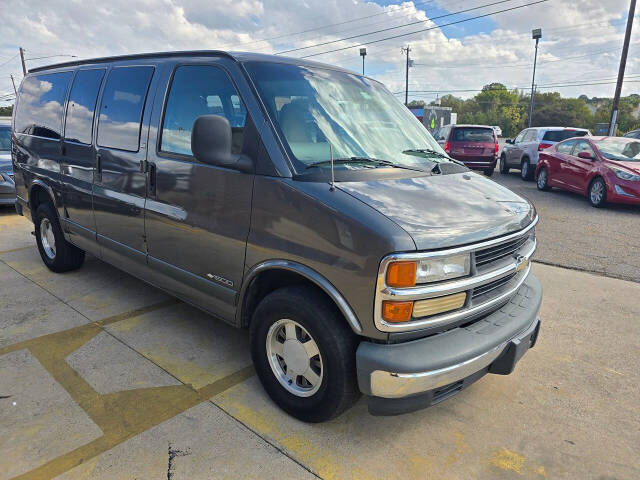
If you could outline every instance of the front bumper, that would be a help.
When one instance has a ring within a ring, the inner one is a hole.
[[[397,344],[377,344],[370,342],[361,342],[356,353],[358,379],[360,390],[369,397],[369,411],[374,414],[399,414],[434,405],[460,391],[487,373],[509,374],[526,351],[535,344],[540,324],[538,313],[542,296],[542,288],[537,278],[531,273],[509,302],[493,313],[471,324],[418,340]]]
[[[624,181],[616,178],[612,180],[613,184],[608,190],[607,195],[607,200],[612,203],[620,203],[636,205],[640,205],[640,182]]]
[[[0,174],[0,205],[13,205],[16,201],[16,190],[14,181],[9,176],[6,180],[3,174]]]

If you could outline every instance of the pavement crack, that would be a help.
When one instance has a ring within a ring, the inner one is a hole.
[[[168,461],[167,476],[167,480],[172,480],[174,473],[174,461],[176,457],[180,457],[190,455],[191,453],[190,448],[185,451],[179,450],[172,447],[171,442],[168,442]]]

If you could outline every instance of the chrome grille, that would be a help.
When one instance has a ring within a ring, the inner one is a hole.
[[[516,275],[516,273],[507,276],[499,279],[495,281],[488,283],[474,289],[472,294],[472,298],[474,299],[491,291],[499,288],[509,283]]]
[[[475,258],[476,266],[481,266],[508,256],[513,254],[523,246],[527,241],[529,237],[525,235],[525,237],[516,239],[508,242],[477,251],[475,254]]]

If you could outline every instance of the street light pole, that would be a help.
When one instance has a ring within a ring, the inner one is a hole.
[[[636,5],[636,0],[631,0],[630,8],[628,16],[625,36],[621,58],[616,88],[612,108],[609,131],[609,136],[615,136],[615,126],[617,122],[619,104],[625,71],[632,27]]]
[[[365,56],[367,55],[367,51],[366,48],[360,48],[360,54],[362,57],[362,75],[365,75]]]
[[[536,40],[535,49],[534,61],[531,94],[528,124],[528,128],[532,126],[532,121],[534,105],[535,83],[535,78],[537,59],[537,55],[539,39],[542,37],[542,33],[541,29],[533,29],[532,32],[532,38]]]

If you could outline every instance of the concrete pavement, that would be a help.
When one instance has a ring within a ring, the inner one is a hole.
[[[0,213],[0,478],[165,478],[180,479],[221,478],[279,478],[446,479],[640,478],[640,409],[640,362],[637,345],[640,338],[640,284],[539,264],[533,267],[545,287],[541,334],[537,346],[525,356],[511,376],[488,376],[458,395],[430,409],[398,417],[371,417],[363,400],[339,418],[321,425],[306,425],[280,412],[264,393],[251,368],[247,332],[236,330],[91,257],[79,271],[58,275],[48,271],[39,258],[29,222],[13,213]]]

